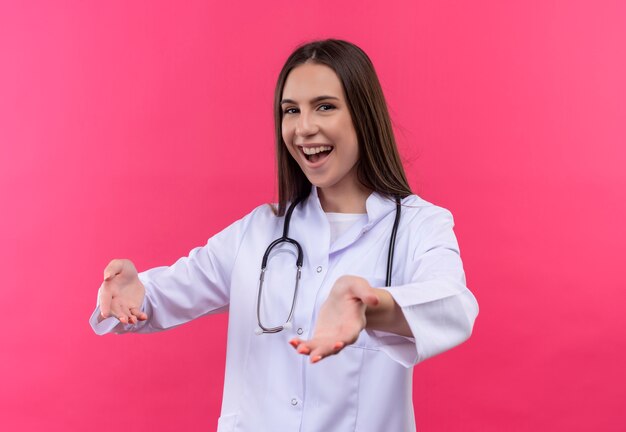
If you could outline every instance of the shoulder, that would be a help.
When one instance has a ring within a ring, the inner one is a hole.
[[[425,251],[440,247],[458,252],[458,243],[454,231],[454,219],[452,213],[447,209],[429,202],[416,195],[412,195],[403,200],[401,224],[404,224],[409,241],[410,247],[415,251]]]
[[[277,204],[263,203],[254,208],[246,217],[255,223],[267,223],[279,220],[280,218],[276,215]]]
[[[251,209],[240,209],[240,217],[235,214],[235,218],[236,219],[232,220],[234,224],[243,222],[248,223],[252,221],[277,219],[275,208],[277,208],[277,205],[268,203],[262,203]]]
[[[237,238],[241,239],[246,236],[247,233],[262,230],[269,230],[272,225],[276,223],[279,219],[274,213],[273,208],[270,204],[265,203],[257,206],[246,214],[235,220],[212,237],[212,240],[229,239],[232,241]]]
[[[275,210],[276,206],[272,204],[267,203],[263,203],[254,208],[248,213],[235,222],[236,225],[238,223],[246,225],[265,225],[269,223],[272,223],[280,219],[276,214]]]
[[[445,208],[434,204],[416,195],[410,195],[402,200],[402,206],[401,210],[406,222],[408,222],[412,225],[418,226],[418,225],[438,223],[444,222],[453,224],[453,217],[451,212]]]

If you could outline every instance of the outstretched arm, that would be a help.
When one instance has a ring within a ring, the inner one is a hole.
[[[299,353],[310,356],[311,362],[314,363],[330,355],[336,354],[347,345],[354,343],[364,328],[384,331],[410,337],[412,333],[402,311],[388,291],[371,287],[367,280],[356,276],[343,276],[336,281],[327,299],[321,307],[313,338],[309,340],[294,338],[290,342]]]
[[[380,349],[402,365],[408,367],[460,344],[470,337],[478,311],[478,305],[475,298],[467,288],[458,246],[453,230],[453,217],[447,210],[432,206],[420,221],[411,223],[416,229],[407,237],[412,240],[404,270],[404,283],[384,289],[370,287],[365,280],[357,277],[345,277],[338,280],[321,309],[313,338],[308,341],[292,340],[292,345],[303,354],[309,354],[314,362],[338,352],[346,345],[355,342],[361,330],[382,330],[384,334],[372,334],[381,342]],[[346,309],[341,314],[337,309]]]

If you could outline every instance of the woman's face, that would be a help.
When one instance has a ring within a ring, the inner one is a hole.
[[[313,63],[306,63],[295,68],[289,73],[284,86],[281,107],[283,112],[282,127],[282,136],[288,150],[311,183],[324,191],[350,191],[352,187],[357,186],[356,165],[359,158],[358,141],[340,80],[334,71],[327,66]]]

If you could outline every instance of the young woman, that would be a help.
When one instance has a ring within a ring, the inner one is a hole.
[[[105,269],[97,308],[90,321],[96,333],[151,332],[170,328],[207,314],[229,310],[227,358],[223,404],[217,431],[351,431],[370,432],[415,430],[412,401],[412,365],[464,342],[470,335],[478,309],[476,300],[467,288],[450,212],[412,195],[399,158],[383,93],[369,57],[355,45],[340,40],[323,40],[300,46],[288,59],[279,76],[275,96],[276,144],[279,184],[278,207],[262,205],[171,266],[152,269],[138,274],[130,260],[113,260]]]

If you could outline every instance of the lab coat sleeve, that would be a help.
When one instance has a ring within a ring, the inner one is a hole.
[[[230,293],[231,273],[243,238],[252,218],[257,209],[251,214],[236,222],[208,240],[206,246],[194,248],[187,257],[181,258],[169,267],[158,267],[138,274],[147,291],[141,308],[148,316],[147,320],[133,325],[120,323],[114,316],[98,322],[100,311],[98,305],[90,319],[90,324],[96,334],[133,332],[146,333],[172,328],[204,315],[223,311],[228,309]]]
[[[454,221],[450,212],[442,208],[434,206],[427,210],[429,214],[415,227],[411,226],[411,250],[414,254],[408,257],[405,272],[408,283],[387,288],[396,302],[401,308],[413,334],[413,339],[374,330],[368,330],[369,335],[377,339],[381,350],[407,368],[460,344],[470,337],[475,319],[478,313],[478,305],[476,299],[466,286],[465,276],[457,241],[453,231]]]

